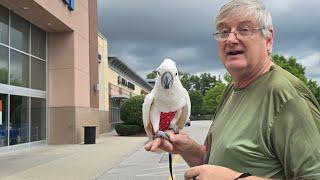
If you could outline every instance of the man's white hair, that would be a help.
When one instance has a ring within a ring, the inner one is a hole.
[[[216,23],[215,21],[216,27],[220,21],[228,16],[235,14],[240,11],[238,10],[241,9],[246,13],[244,15],[248,17],[254,17],[257,22],[260,26],[265,28],[262,31],[264,37],[269,37],[270,33],[270,31],[269,30],[273,28],[271,15],[269,11],[268,11],[263,3],[259,0],[232,0],[222,6],[217,16],[216,17]]]

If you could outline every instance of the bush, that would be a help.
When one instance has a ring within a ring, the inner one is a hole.
[[[134,135],[140,132],[141,132],[141,127],[137,125],[131,125],[120,123],[119,123],[115,125],[115,128],[118,135],[123,136],[127,136]]]
[[[198,120],[212,120],[213,119],[213,115],[208,114],[206,115],[199,115],[201,116],[195,115],[191,115],[190,119],[193,121]]]
[[[191,115],[193,115],[202,114],[203,112],[203,106],[204,102],[202,94],[201,95],[200,91],[189,91],[189,93],[191,104],[192,105],[191,108]]]
[[[142,114],[142,105],[144,101],[144,96],[140,95],[141,96],[135,96],[128,99],[121,105],[120,110],[120,117],[124,124],[131,125],[137,125],[141,127],[143,127]]]

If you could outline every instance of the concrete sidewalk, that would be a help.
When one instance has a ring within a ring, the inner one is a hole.
[[[23,151],[0,155],[0,179],[11,180],[30,180],[56,179],[78,180],[82,180],[94,179],[98,177],[120,163],[121,161],[143,145],[147,141],[147,137],[125,137],[117,136],[115,132],[104,134],[97,139],[96,144],[90,145],[79,144],[73,145],[48,145]]]

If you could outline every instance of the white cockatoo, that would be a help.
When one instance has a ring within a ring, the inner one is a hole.
[[[186,89],[182,85],[179,78],[179,74],[177,69],[176,64],[173,60],[169,59],[164,59],[160,66],[155,70],[157,74],[155,85],[151,92],[146,96],[143,105],[143,121],[146,133],[150,139],[159,138],[164,138],[168,139],[169,137],[165,131],[170,129],[177,133],[184,127],[186,121],[190,117],[191,105],[189,95]]]

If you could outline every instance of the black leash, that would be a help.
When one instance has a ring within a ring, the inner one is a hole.
[[[172,155],[173,154],[169,153],[169,169],[171,177],[172,180],[175,180],[173,179],[172,166]]]

